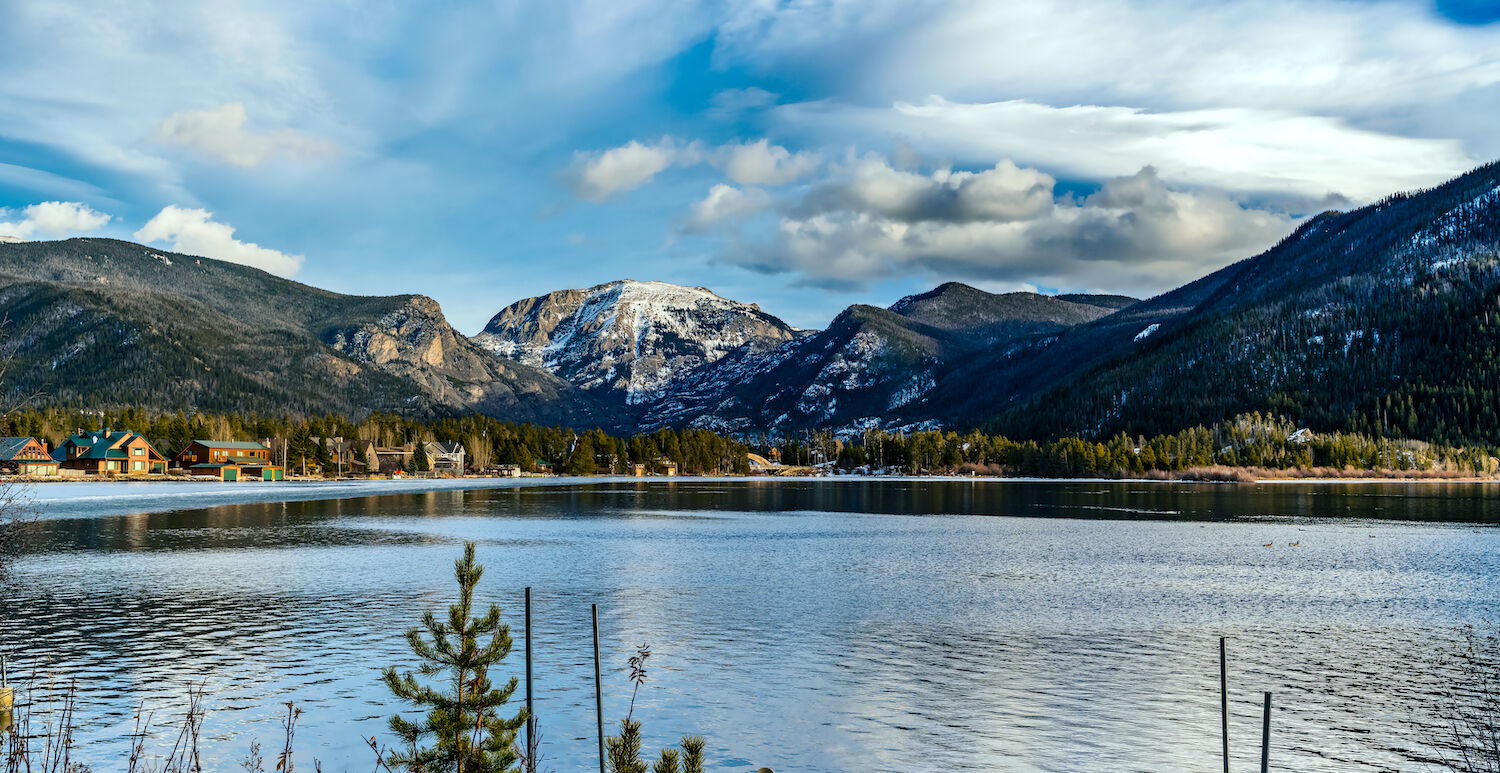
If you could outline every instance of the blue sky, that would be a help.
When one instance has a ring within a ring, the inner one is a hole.
[[[1500,13],[1492,2],[1031,2],[1027,3],[809,0],[543,2],[111,3],[10,0],[0,11],[0,234],[32,239],[101,234],[232,260],[341,292],[433,295],[460,329],[473,334],[497,310],[520,297],[627,277],[701,285],[813,328],[853,302],[882,304],[952,279],[994,290],[1160,292],[1271,245],[1310,213],[1368,202],[1396,190],[1431,185],[1500,154]]]

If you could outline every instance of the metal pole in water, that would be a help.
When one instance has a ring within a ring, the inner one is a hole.
[[[597,736],[598,740],[599,764],[600,773],[605,773],[605,755],[604,724],[602,708],[602,677],[600,661],[599,629],[598,624],[598,609],[597,604],[592,604],[593,641],[595,676]]]
[[[1261,763],[1261,773],[1268,773],[1269,746],[1271,715],[1271,710],[1272,692],[1264,692],[1263,729]]]
[[[533,668],[532,617],[532,589],[528,585],[525,589],[525,645],[526,655],[525,664],[526,678],[525,683],[527,719],[527,741],[528,769],[535,771],[535,763],[534,758],[537,744],[536,733],[536,722],[533,699]]]
[[[1229,773],[1229,721],[1227,687],[1227,674],[1226,637],[1221,636],[1219,640],[1221,695],[1221,711],[1223,758],[1223,767],[1224,773]]]

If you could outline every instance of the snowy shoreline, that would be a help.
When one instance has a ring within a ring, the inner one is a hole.
[[[193,481],[113,481],[91,480],[21,484],[29,507],[43,519],[154,513],[219,506],[345,499],[373,496],[491,489],[554,488],[604,484],[661,485],[677,482],[774,483],[818,481],[836,483],[966,482],[978,485],[1002,483],[1021,484],[1158,485],[1162,484],[1245,485],[1221,482],[1104,478],[974,477],[937,476],[837,476],[814,477],[730,476],[631,477],[618,476],[495,478],[257,482],[228,483]],[[1495,484],[1500,480],[1468,479],[1328,478],[1265,478],[1247,484],[1427,484],[1436,483]]]

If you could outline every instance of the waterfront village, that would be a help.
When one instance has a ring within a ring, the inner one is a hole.
[[[371,441],[338,437],[310,439],[328,451],[323,465],[304,459],[296,468],[287,469],[285,438],[265,438],[258,441],[194,440],[169,459],[148,440],[135,431],[104,428],[96,431],[75,433],[54,449],[35,437],[0,437],[0,475],[36,480],[96,477],[146,479],[167,477],[227,481],[281,481],[291,477],[387,478],[416,477],[516,477],[554,474],[551,463],[538,459],[526,470],[514,463],[477,468],[468,463],[462,443],[433,441],[411,442],[398,446],[380,446]],[[748,454],[751,473],[775,474],[801,470],[781,463],[779,451],[773,448],[766,455]],[[661,476],[676,477],[679,466],[663,456],[652,463],[632,463],[625,472],[632,477]],[[609,475],[609,467],[598,471]]]

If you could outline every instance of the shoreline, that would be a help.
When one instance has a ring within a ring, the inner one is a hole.
[[[221,506],[355,499],[364,497],[486,490],[567,488],[594,485],[671,485],[677,483],[781,483],[812,482],[851,485],[873,483],[967,483],[971,485],[1021,484],[1026,485],[1272,485],[1303,484],[1329,486],[1451,483],[1465,485],[1500,484],[1497,479],[1356,477],[1344,478],[1267,478],[1245,481],[1127,478],[1082,478],[836,475],[787,477],[773,476],[533,476],[518,478],[483,477],[377,480],[295,480],[279,482],[230,482],[191,480],[53,480],[37,487],[21,481],[28,508],[43,520],[98,514],[164,513]]]
[[[524,475],[520,477],[498,477],[476,476],[429,478],[336,478],[290,477],[280,481],[222,481],[215,478],[154,476],[106,478],[98,477],[2,477],[0,483],[25,486],[149,485],[174,484],[229,489],[252,489],[279,487],[388,484],[393,487],[422,486],[480,488],[486,486],[469,484],[503,483],[498,488],[532,485],[572,485],[591,481],[652,483],[684,480],[752,482],[759,481],[948,481],[1036,483],[1142,483],[1199,484],[1327,483],[1500,483],[1500,477],[1421,475],[1406,477],[1382,475],[1312,476],[1252,476],[1238,480],[1195,477],[1087,477],[924,475],[753,475],[687,475],[665,476],[593,475],[576,476],[558,475]]]

